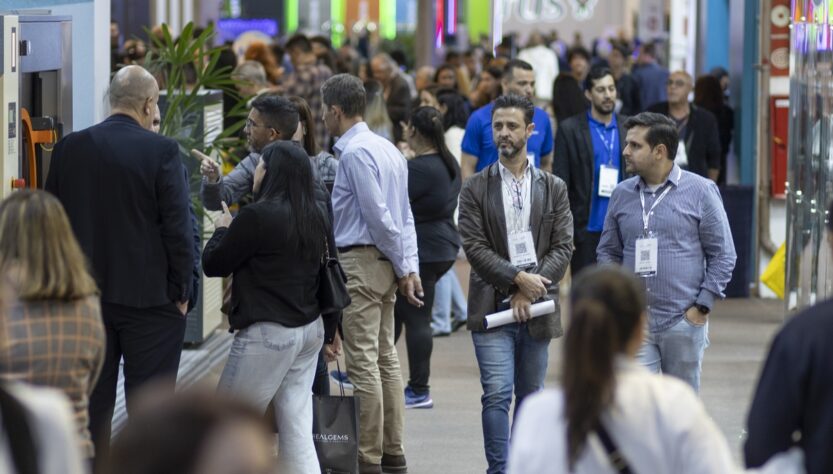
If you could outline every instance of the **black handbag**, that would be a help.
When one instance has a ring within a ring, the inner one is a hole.
[[[313,440],[322,474],[358,474],[359,399],[344,395],[343,385],[341,385],[341,396],[325,396],[313,395]]]
[[[325,239],[325,254],[319,272],[319,285],[317,295],[320,310],[320,314],[325,315],[339,312],[350,305],[351,301],[346,284],[347,277],[338,260],[330,255],[327,239]]]

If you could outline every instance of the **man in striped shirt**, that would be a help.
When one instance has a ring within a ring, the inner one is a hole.
[[[675,123],[666,116],[646,112],[629,119],[624,125],[628,131],[623,155],[627,172],[637,175],[618,184],[611,197],[597,253],[598,262],[622,264],[644,278],[649,306],[648,333],[638,356],[642,364],[654,372],[661,372],[681,378],[699,392],[702,358],[708,343],[708,321],[715,299],[724,297],[723,291],[731,277],[736,256],[728,221],[717,186],[712,181],[681,169],[673,163],[679,140]]]

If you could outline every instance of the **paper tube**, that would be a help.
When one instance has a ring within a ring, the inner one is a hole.
[[[512,309],[506,310],[491,314],[485,316],[484,327],[487,329],[493,328],[512,323],[517,321],[513,318]],[[532,304],[530,307],[532,318],[538,317],[552,313],[555,311],[555,300],[548,300],[538,303]]]

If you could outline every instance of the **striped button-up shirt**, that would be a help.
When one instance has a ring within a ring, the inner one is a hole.
[[[334,148],[339,159],[339,164],[332,194],[336,246],[341,247],[356,245],[375,245],[391,262],[397,277],[419,272],[417,244],[414,222],[409,200],[407,162],[397,148],[390,142],[371,132],[365,122],[358,122],[335,142]]]
[[[598,263],[618,263],[631,270],[635,269],[635,241],[643,236],[643,208],[640,197],[643,192],[645,212],[649,213],[649,230],[658,240],[657,270],[656,275],[644,278],[649,304],[649,330],[654,333],[661,332],[677,324],[689,308],[698,303],[712,309],[715,298],[722,298],[724,290],[732,275],[736,259],[736,254],[728,221],[717,186],[711,181],[681,169],[675,164],[665,184],[651,191],[640,177],[636,176],[622,182],[615,189],[611,197],[600,242],[597,251]],[[652,206],[668,186],[672,187],[665,197],[651,210]]]

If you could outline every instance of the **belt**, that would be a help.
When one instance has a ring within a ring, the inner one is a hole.
[[[376,249],[376,245],[366,244],[359,244],[355,245],[351,245],[342,247],[337,247],[338,253],[346,253],[356,249]]]

